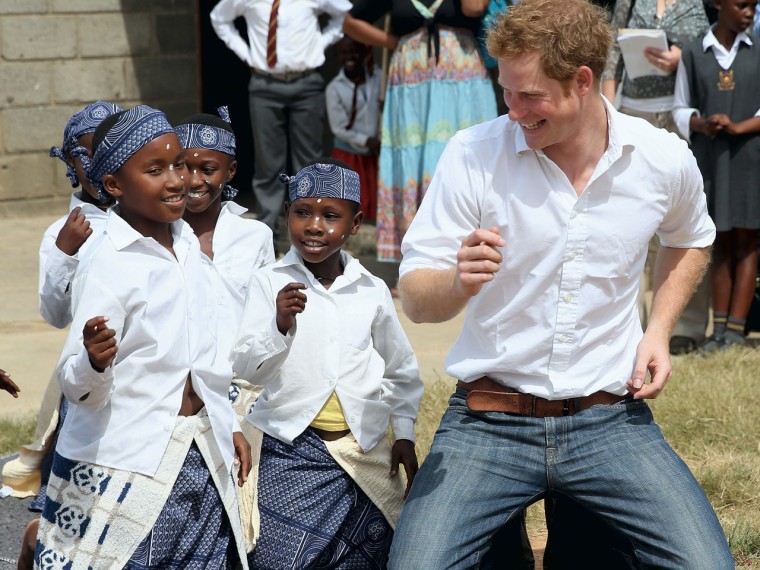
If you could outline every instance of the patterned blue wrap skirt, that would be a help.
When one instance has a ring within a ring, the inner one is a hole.
[[[378,569],[386,567],[393,531],[381,512],[331,456],[324,443],[313,430],[308,429],[289,445],[265,434],[263,438],[258,481],[258,502],[261,524],[260,540],[248,558],[250,569]]]

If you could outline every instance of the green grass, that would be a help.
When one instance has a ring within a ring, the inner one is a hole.
[[[717,512],[739,568],[760,570],[760,422],[757,418],[760,411],[760,350],[738,349],[705,357],[693,355],[675,358],[673,362],[673,376],[663,393],[650,404],[667,440],[688,464],[701,484]],[[455,383],[449,379],[428,382],[417,425],[418,451],[421,460],[427,454],[435,431]],[[534,505],[528,512],[528,528],[532,538],[544,534],[543,508]]]
[[[33,437],[37,419],[35,415],[31,415],[21,419],[0,419],[0,456],[18,451],[19,447],[24,444],[31,442]]]

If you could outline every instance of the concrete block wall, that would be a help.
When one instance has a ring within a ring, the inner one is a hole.
[[[89,103],[102,98],[127,107],[143,102],[164,110],[173,122],[200,109],[198,28],[195,0],[0,0],[0,217],[65,211],[72,188],[66,177],[63,163],[49,157],[50,146],[60,146],[64,127],[71,115]]]

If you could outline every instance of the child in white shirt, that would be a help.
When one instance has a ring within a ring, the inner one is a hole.
[[[342,67],[338,74],[328,85],[325,92],[327,113],[331,130],[335,136],[332,157],[345,163],[358,173],[362,189],[360,208],[366,220],[375,220],[377,207],[378,158],[380,147],[379,125],[381,106],[380,100],[381,78],[380,70],[371,63],[371,48],[345,35],[336,45],[336,53]]]
[[[179,139],[162,112],[141,105],[106,119],[94,133],[92,160],[82,156],[88,178],[98,189],[114,196],[119,204],[110,211],[105,228],[77,273],[73,285],[73,325],[58,367],[62,389],[71,405],[59,438],[39,534],[35,563],[78,567],[129,568],[187,567],[191,562],[203,568],[226,569],[245,562],[232,471],[235,454],[242,463],[237,483],[242,484],[250,467],[248,449],[227,399],[231,370],[226,355],[218,354],[216,343],[216,300],[209,265],[203,260],[197,238],[181,219],[185,206],[184,178],[187,174]]]
[[[221,280],[219,291],[219,351],[228,355],[242,316],[249,282],[254,270],[274,262],[273,236],[268,226],[256,220],[242,217],[246,209],[232,201],[238,191],[228,185],[236,173],[235,146],[236,142],[226,107],[219,107],[220,118],[209,114],[198,114],[180,121],[175,128],[185,152],[185,160],[188,174],[185,178],[187,201],[183,218],[191,227],[199,240],[202,252],[211,260]]]
[[[399,462],[403,463],[409,484],[418,470],[414,447],[414,424],[423,388],[414,354],[401,326],[387,285],[340,248],[351,235],[355,235],[361,223],[358,174],[333,159],[320,159],[289,179],[286,215],[292,247],[283,259],[253,274],[243,320],[233,348],[235,373],[265,388],[246,420],[264,432],[258,478],[258,507],[261,517],[261,537],[249,559],[251,567],[301,568],[312,558],[359,567],[382,567],[386,560],[395,521],[403,501],[405,487],[397,475]],[[388,425],[393,429],[395,444],[389,442]]]

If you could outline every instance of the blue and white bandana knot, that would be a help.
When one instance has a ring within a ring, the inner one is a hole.
[[[102,178],[119,170],[127,160],[144,146],[160,136],[175,132],[163,112],[145,105],[139,105],[124,112],[106,134],[103,140],[94,151],[92,159],[88,160],[86,154],[80,158],[88,178],[93,185],[101,192],[105,191],[102,182]],[[80,153],[80,149],[75,149],[75,155]]]
[[[358,174],[354,171],[334,164],[324,163],[315,163],[301,169],[296,175],[291,177],[281,174],[279,180],[288,185],[288,195],[291,202],[303,198],[321,197],[326,198],[338,198],[360,203],[360,183]]]
[[[67,159],[74,149],[79,146],[78,138],[83,135],[94,132],[98,125],[107,117],[123,110],[119,105],[101,100],[87,106],[74,114],[68,122],[64,130],[63,143],[61,147],[51,147],[49,156],[58,158],[66,164],[67,168],[66,174],[72,183],[72,187],[78,187],[80,182],[75,169],[69,164]]]

